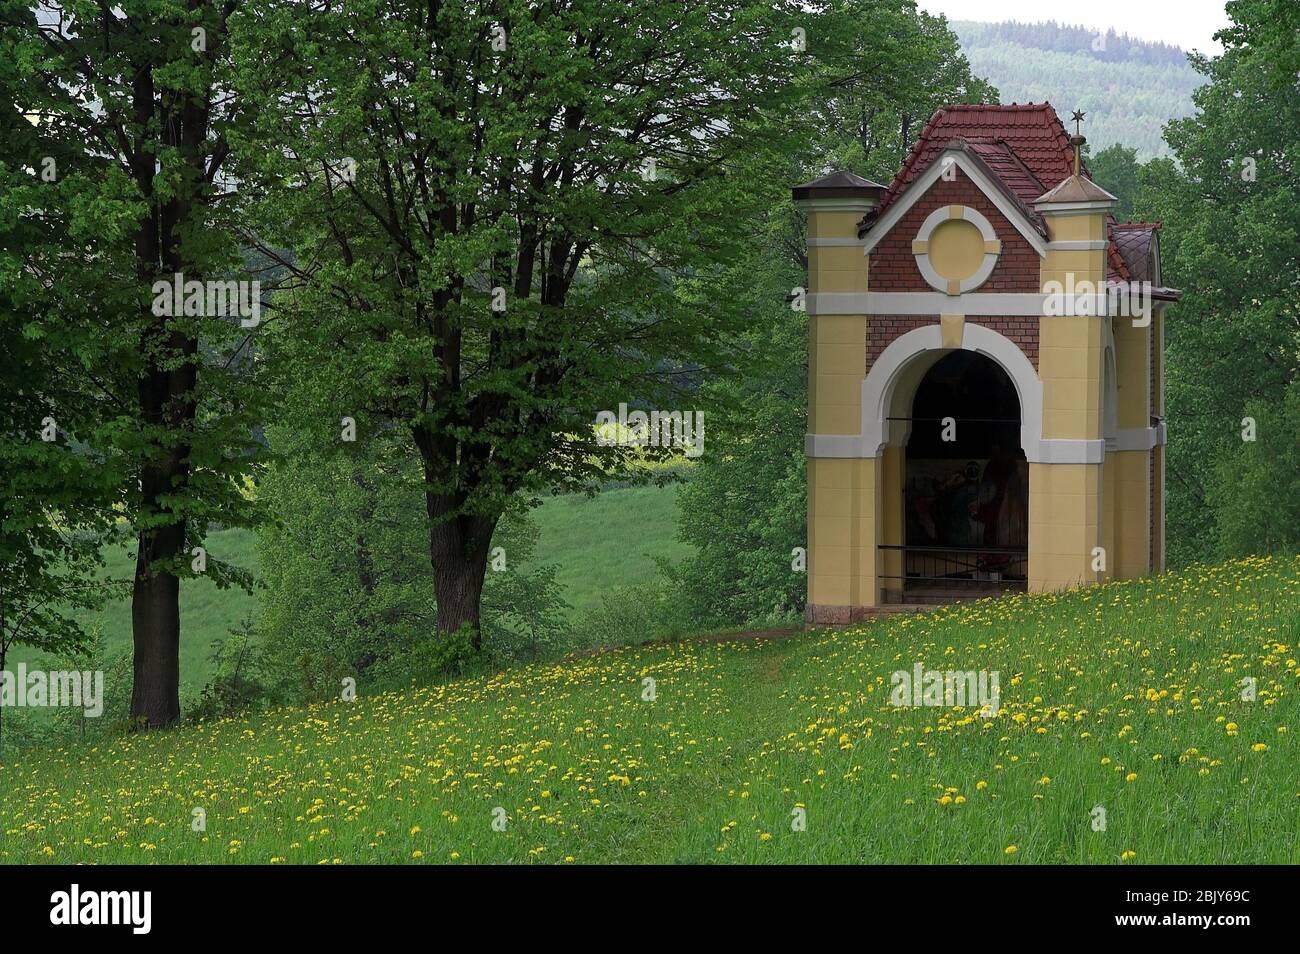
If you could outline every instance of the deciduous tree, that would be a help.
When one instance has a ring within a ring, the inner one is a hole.
[[[587,0],[422,3],[388,0],[310,7],[271,0],[262,10],[241,57],[242,95],[260,122],[239,166],[241,179],[267,197],[256,236],[265,252],[280,256],[298,289],[288,315],[299,358],[327,370],[333,391],[297,428],[336,443],[344,416],[369,433],[394,424],[407,430],[420,457],[438,630],[479,632],[481,595],[490,542],[501,513],[518,493],[581,486],[620,467],[630,448],[597,444],[591,427],[598,412],[624,404],[680,410],[699,371],[723,366],[736,352],[745,318],[733,301],[710,295],[712,277],[744,251],[755,211],[785,190],[784,159],[805,133],[808,60],[800,36],[816,43],[822,7],[783,1],[720,0],[705,4]]]

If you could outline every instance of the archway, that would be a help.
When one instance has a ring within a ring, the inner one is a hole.
[[[993,594],[1008,589],[1024,589],[1027,580],[1029,475],[1025,452],[1021,445],[1021,402],[1014,381],[996,361],[976,351],[954,350],[935,354],[917,380],[905,421],[902,474],[901,560],[895,559],[904,600],[922,602]]]
[[[1045,442],[1041,439],[1042,385],[1034,366],[1015,343],[990,328],[964,321],[957,349],[945,343],[939,324],[927,325],[902,334],[888,345],[873,362],[862,384],[861,397],[862,436],[853,443],[853,452],[826,456],[879,456],[890,447],[903,447],[907,441],[911,402],[919,383],[932,365],[953,350],[971,351],[991,359],[1004,370],[1014,385],[1021,412],[1019,445],[1030,461],[1042,460]],[[834,448],[833,442],[827,442],[827,450]]]
[[[1016,343],[989,327],[970,321],[959,321],[945,331],[941,322],[909,330],[891,341],[873,361],[861,386],[862,435],[855,439],[810,438],[809,450],[827,456],[879,458],[876,494],[878,508],[877,559],[874,573],[879,585],[879,599],[886,603],[951,601],[958,589],[966,597],[1026,587],[1028,572],[1027,546],[976,547],[977,553],[955,551],[951,546],[925,551],[926,544],[907,540],[906,490],[908,481],[907,450],[913,428],[914,402],[921,385],[936,365],[953,355],[967,354],[966,361],[986,362],[971,367],[996,367],[1003,375],[997,382],[1006,423],[1002,432],[1008,443],[1000,451],[1013,453],[1027,488],[1027,467],[1019,461],[1039,462],[1075,452],[1076,448],[1059,446],[1089,443],[1042,440],[1043,385],[1032,362]],[[977,417],[966,408],[934,416],[956,418],[960,433],[962,417]],[[994,458],[987,453],[975,458],[982,466]]]

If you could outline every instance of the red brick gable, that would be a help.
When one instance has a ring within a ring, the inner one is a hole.
[[[986,217],[1002,243],[1001,252],[990,278],[973,294],[988,292],[1020,292],[1037,293],[1040,289],[1040,257],[1024,237],[972,180],[958,167],[953,181],[939,180],[919,199],[869,253],[868,288],[874,292],[934,292],[921,273],[912,252],[912,242],[925,219],[937,208],[956,204],[974,208]]]
[[[1041,226],[1032,204],[1039,196],[1073,174],[1074,152],[1068,135],[1050,102],[1035,104],[955,104],[935,111],[914,143],[900,171],[886,189],[879,208],[863,221],[864,230],[891,206],[955,140],[978,157]],[[1132,278],[1128,256],[1121,254],[1113,232],[1108,230],[1108,279],[1124,281]],[[1117,222],[1111,216],[1107,224],[1113,230]],[[1083,175],[1089,175],[1085,161],[1082,165]]]

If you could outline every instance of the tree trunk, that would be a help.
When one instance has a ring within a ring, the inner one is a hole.
[[[492,538],[499,515],[465,514],[466,492],[445,477],[456,468],[446,462],[457,460],[455,444],[444,435],[436,437],[428,428],[418,426],[413,429],[413,437],[421,454],[426,488],[442,488],[452,483],[452,490],[425,489],[426,511],[429,521],[429,547],[436,604],[436,630],[447,637],[468,625],[470,630],[472,650],[481,650],[481,598]]]
[[[166,501],[169,495],[187,496],[192,471],[190,442],[197,413],[196,399],[198,339],[146,307],[140,345],[142,365],[137,385],[140,418],[149,430],[166,429],[166,438],[150,437],[155,452],[141,466],[140,479],[142,528],[140,532],[132,602],[134,660],[131,722],[134,729],[167,727],[179,719],[180,581],[174,568],[176,559],[184,557],[187,521]],[[155,193],[156,145],[178,149],[191,171],[203,175],[202,144],[207,135],[208,109],[203,96],[158,97],[154,79],[155,62],[138,63],[133,85],[133,113],[141,129],[131,160],[133,175],[147,203],[134,237],[137,278],[146,289],[156,278],[185,273],[189,259],[182,247],[188,227],[198,224],[192,217],[195,191],[185,189],[163,197]],[[149,142],[144,131],[157,122],[162,143]],[[186,279],[203,277],[191,268]]]
[[[141,533],[133,591],[132,614],[134,656],[131,725],[138,730],[172,726],[179,718],[179,643],[180,639],[179,580],[175,574],[155,567],[154,562],[180,554],[184,541],[184,525],[175,525]]]
[[[477,652],[481,647],[481,599],[486,567],[486,558],[476,561],[433,558],[434,589],[437,606],[437,631],[447,638],[467,625],[470,629],[472,649]]]
[[[445,496],[426,494],[426,505],[430,521],[429,537],[437,615],[436,627],[439,633],[449,637],[468,624],[471,635],[471,646],[476,653],[481,647],[481,599],[492,535],[497,520],[490,517],[447,516]]]
[[[138,398],[142,420],[150,427],[164,427],[172,434],[184,434],[177,444],[142,466],[140,476],[142,528],[140,532],[132,602],[134,673],[131,713],[133,729],[165,728],[179,719],[180,581],[175,570],[176,561],[185,558],[186,518],[177,515],[167,500],[168,494],[186,495],[192,470],[188,434],[196,415],[194,396],[198,375],[192,359],[199,347],[196,339],[173,332],[163,326],[148,333],[152,348],[160,344],[168,360],[179,361],[181,366],[170,370],[159,362],[151,360],[138,381]]]

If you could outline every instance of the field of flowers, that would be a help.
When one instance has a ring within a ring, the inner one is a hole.
[[[1300,649],[1300,559],[1252,559],[1057,595],[1012,597],[770,642],[700,642],[621,650],[474,679],[220,722],[23,757],[0,768],[0,862],[225,862],[238,863],[489,862],[665,862],[1240,863],[1300,861]],[[987,718],[973,708],[893,707],[890,675],[918,664],[931,669],[999,671],[1002,707]]]

